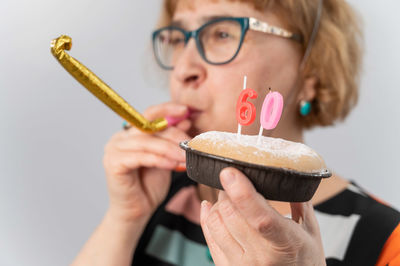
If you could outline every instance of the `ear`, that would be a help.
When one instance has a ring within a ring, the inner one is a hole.
[[[318,80],[319,79],[315,76],[309,76],[304,79],[303,84],[301,90],[298,95],[298,102],[303,101],[309,101],[309,102],[313,101],[316,95],[316,87]]]

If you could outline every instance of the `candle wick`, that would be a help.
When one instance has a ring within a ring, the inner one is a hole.
[[[239,121],[238,125],[237,140],[240,141],[241,132],[242,128],[242,126]],[[245,74],[243,84],[243,90],[247,89],[246,88],[247,82],[247,77]]]
[[[260,128],[257,140],[257,145],[261,144],[260,143],[261,138],[263,131],[264,128],[263,128],[261,124]]]

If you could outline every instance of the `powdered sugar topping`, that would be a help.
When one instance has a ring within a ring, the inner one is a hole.
[[[273,156],[290,158],[295,160],[301,156],[318,157],[320,156],[313,150],[307,146],[301,143],[289,141],[279,138],[275,138],[262,136],[259,143],[257,144],[258,135],[240,135],[240,138],[238,138],[237,133],[233,133],[216,131],[210,131],[201,134],[195,137],[202,140],[206,140],[214,145],[219,146],[223,146],[228,145],[233,147],[241,145],[242,146],[255,148],[255,156],[259,152],[267,152],[273,154]]]

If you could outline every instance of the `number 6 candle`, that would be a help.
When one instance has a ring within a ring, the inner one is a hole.
[[[254,99],[258,97],[257,93],[253,89],[247,88],[246,89],[246,84],[247,78],[245,75],[244,79],[243,90],[239,96],[236,107],[236,117],[239,124],[238,127],[238,139],[240,139],[241,129],[242,124],[244,126],[252,124],[254,122],[256,115],[256,109],[253,103],[247,102],[247,98]]]
[[[278,92],[272,92],[269,87],[269,92],[266,96],[263,103],[261,112],[260,117],[260,128],[258,136],[257,143],[259,143],[264,129],[269,130],[274,129],[277,125],[281,117],[283,108],[283,99],[282,95]],[[247,98],[254,99],[258,97],[257,93],[254,89],[246,88],[247,77],[245,75],[244,79],[243,90],[240,94],[237,102],[236,109],[236,117],[239,124],[237,136],[238,140],[240,140],[241,131],[241,127],[249,125],[253,123],[255,119],[256,115],[256,110],[255,106],[251,102],[247,102]]]

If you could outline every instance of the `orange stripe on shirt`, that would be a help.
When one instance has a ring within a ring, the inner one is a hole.
[[[388,265],[391,266],[400,265],[400,224],[399,224],[392,233],[386,242],[382,250],[377,263],[376,265],[379,266],[384,266]]]

